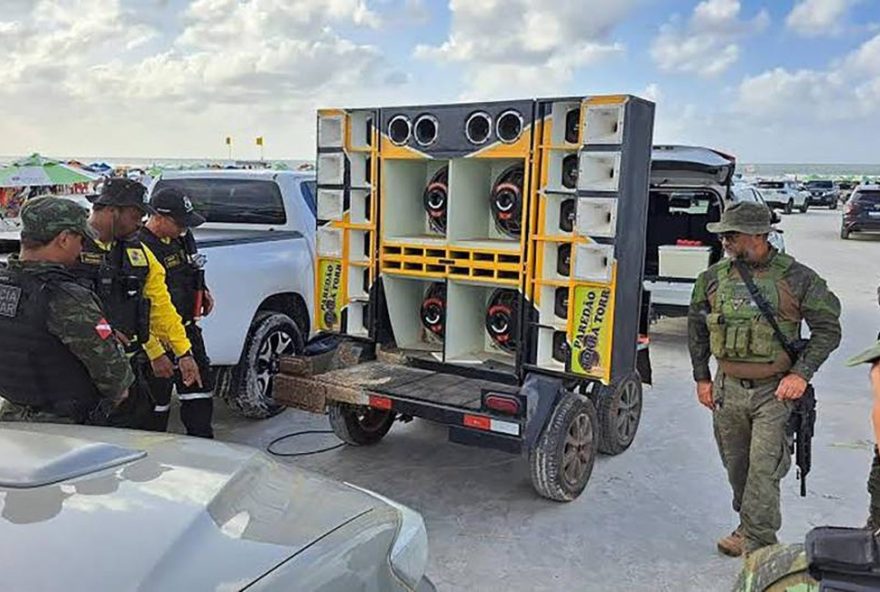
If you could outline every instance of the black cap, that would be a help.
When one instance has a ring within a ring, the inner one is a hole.
[[[135,181],[124,178],[111,178],[104,183],[98,196],[92,203],[98,205],[128,207],[136,207],[149,214],[155,213],[153,209],[147,201],[146,190],[145,186]]]
[[[155,212],[161,215],[169,216],[182,226],[188,228],[193,228],[201,225],[206,221],[204,217],[197,213],[194,209],[190,199],[183,191],[175,187],[164,187],[153,193],[150,203]]]

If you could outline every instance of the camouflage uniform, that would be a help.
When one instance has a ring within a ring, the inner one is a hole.
[[[819,584],[808,574],[808,564],[804,544],[796,545],[772,545],[759,550],[747,557],[732,592],[818,592]]]
[[[878,452],[878,443],[875,443],[873,459],[868,479],[867,488],[870,496],[869,515],[867,527],[876,530],[880,529],[880,452]],[[864,363],[875,364],[880,362],[880,340],[875,345],[858,354],[847,361],[847,366],[853,366]]]
[[[713,353],[719,361],[719,370],[715,378],[713,423],[717,445],[733,491],[733,508],[739,515],[746,553],[777,542],[776,533],[781,525],[779,483],[792,465],[785,427],[794,403],[777,399],[775,393],[782,378],[790,372],[810,381],[818,368],[840,343],[840,302],[815,272],[786,255],[771,249],[766,260],[757,265],[749,264],[755,283],[774,308],[781,327],[790,341],[799,337],[801,321],[806,321],[811,331],[809,345],[793,366],[753,301],[740,275],[729,259],[722,260],[702,273],[696,281],[689,312],[689,348],[695,381],[712,380],[708,361]],[[759,204],[742,203],[729,207],[720,223],[708,225],[711,232],[741,232],[754,235],[766,234],[770,227],[770,210]],[[741,325],[730,325],[735,316]]]
[[[58,339],[85,368],[99,396],[110,402],[115,401],[131,384],[134,378],[126,357],[114,337],[94,293],[78,284],[62,264],[36,261],[21,261],[15,254],[8,259],[8,271],[13,273],[52,278],[51,289],[45,290],[47,295],[45,327],[49,334]],[[22,237],[45,241],[51,240],[62,231],[70,230],[90,237],[93,231],[88,227],[85,209],[69,200],[57,198],[38,198],[28,202],[22,212]],[[72,418],[4,400],[0,414],[0,421],[44,421],[72,423]],[[16,398],[14,393],[8,393],[9,398]]]

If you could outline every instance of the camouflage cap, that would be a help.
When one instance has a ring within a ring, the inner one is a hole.
[[[92,238],[97,238],[97,234],[88,223],[88,210],[72,200],[53,196],[35,197],[27,201],[23,207],[20,214],[22,225],[21,238],[44,242],[49,242],[62,232],[68,230]]]
[[[722,214],[719,222],[707,224],[707,230],[712,233],[739,232],[744,234],[755,235],[768,234],[771,230],[771,223],[772,215],[770,209],[763,204],[755,202],[738,202],[729,206]]]
[[[853,366],[864,363],[873,363],[880,360],[880,341],[879,341],[869,348],[850,358],[846,363],[847,366]]]

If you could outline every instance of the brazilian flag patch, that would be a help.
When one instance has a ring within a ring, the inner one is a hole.
[[[139,267],[143,267],[148,266],[148,262],[144,253],[141,249],[131,248],[126,249],[129,260],[132,266]]]

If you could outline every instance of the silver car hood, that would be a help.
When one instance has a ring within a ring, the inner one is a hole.
[[[77,463],[77,452],[102,441],[132,452],[145,451],[146,455],[130,455],[110,468],[111,462],[91,473],[38,487],[0,487],[0,570],[11,590],[216,590],[239,590],[331,531],[385,504],[364,492],[276,462],[258,450],[218,442],[165,434],[73,426],[7,424],[0,428],[0,453],[20,456],[4,474],[17,480],[33,454],[42,482],[51,482],[52,470],[70,470],[63,463]]]

